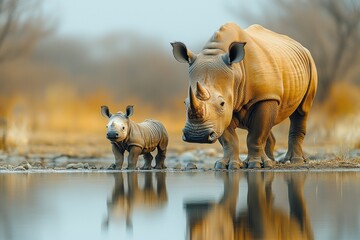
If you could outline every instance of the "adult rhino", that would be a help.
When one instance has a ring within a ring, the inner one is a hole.
[[[284,35],[277,34],[259,25],[253,25],[246,29],[242,29],[234,23],[227,23],[215,32],[199,54],[194,54],[181,42],[172,43],[174,58],[180,62],[187,62],[189,66],[190,83],[188,97],[185,102],[187,110],[187,118],[185,127],[183,131],[183,140],[188,142],[207,143],[213,143],[218,139],[224,150],[224,157],[215,163],[215,169],[238,169],[244,166],[239,159],[239,141],[235,131],[237,127],[248,130],[247,142],[248,156],[245,162],[248,168],[274,167],[274,160],[273,151],[275,143],[275,139],[271,131],[272,127],[289,117],[291,122],[288,143],[288,151],[283,161],[302,162],[306,160],[302,148],[303,139],[306,133],[306,122],[317,88],[317,73],[314,61],[309,51],[299,43]]]

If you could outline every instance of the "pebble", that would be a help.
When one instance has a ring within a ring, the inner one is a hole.
[[[21,166],[25,168],[27,170],[31,169],[32,167],[29,163],[28,161],[24,161],[18,166]]]
[[[97,166],[94,164],[88,164],[89,166],[88,170],[89,169],[97,169]],[[85,167],[85,166],[84,165],[84,167]]]
[[[185,170],[192,170],[197,169],[197,167],[193,162],[192,164],[191,162],[187,164]]]
[[[190,152],[186,152],[182,154],[179,157],[180,162],[186,163],[193,162],[198,162],[199,160],[199,159],[194,153]]]
[[[33,163],[32,167],[35,168],[43,168],[44,167],[42,163],[39,161],[37,161]]]
[[[86,163],[82,166],[86,169],[90,169],[89,163]]]
[[[70,163],[72,164],[68,164],[66,167],[66,169],[79,169],[84,168],[84,164],[82,163]]]
[[[26,171],[26,169],[22,166],[17,166],[17,167],[13,169],[16,171]]]
[[[182,168],[182,167],[181,163],[177,163],[173,168],[175,170],[181,170]]]

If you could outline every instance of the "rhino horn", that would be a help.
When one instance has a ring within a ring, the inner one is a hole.
[[[190,85],[189,90],[189,97],[191,111],[192,110],[196,112],[200,107],[201,102],[200,104],[200,102],[195,95]]]
[[[210,97],[210,95],[207,89],[204,88],[200,82],[197,82],[196,89],[196,97],[202,100],[208,100]]]

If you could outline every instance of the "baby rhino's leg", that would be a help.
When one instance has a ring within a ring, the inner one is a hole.
[[[116,144],[113,143],[112,145],[112,149],[115,159],[115,164],[110,165],[108,168],[110,170],[121,170],[122,168],[123,163],[124,159],[124,150],[119,148]]]
[[[137,164],[138,158],[142,151],[142,148],[141,148],[137,146],[131,146],[129,150],[128,163],[128,170],[135,170]]]
[[[156,162],[155,170],[156,169],[166,169],[166,167],[164,164],[164,163],[166,156],[166,152],[168,144],[168,136],[166,131],[164,128],[163,132],[162,137],[157,147],[157,154],[155,158]]]
[[[161,148],[159,145],[157,148],[158,153],[157,151],[157,154],[155,158],[156,162],[155,170],[156,169],[166,169],[166,166],[164,165],[164,161],[166,157],[166,148],[162,149]]]
[[[153,155],[152,157],[151,153],[145,153],[144,156],[145,163],[144,164],[141,168],[141,170],[151,170],[152,168],[151,164],[153,159]]]

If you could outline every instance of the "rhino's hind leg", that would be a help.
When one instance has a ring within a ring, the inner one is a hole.
[[[266,152],[270,153],[273,149],[274,142],[275,142],[271,132],[271,128],[273,127],[278,111],[278,103],[275,101],[264,101],[258,103],[254,106],[252,110],[249,114],[247,118],[248,132],[247,138],[248,156],[245,161],[249,168],[272,168],[274,165],[274,161],[269,158],[271,157],[267,156]]]
[[[145,153],[144,156],[145,163],[144,164],[141,168],[141,170],[151,170],[152,168],[151,164],[153,159],[153,155],[152,157],[151,153]]]
[[[155,156],[156,163],[155,169],[166,169],[166,167],[164,163],[166,156],[166,147],[165,149],[161,149],[160,145],[159,147],[158,145],[157,150],[158,151],[156,157]]]
[[[274,151],[276,140],[271,130],[270,133],[267,139],[265,148],[265,152],[268,157],[272,160],[275,161],[274,152]]]
[[[306,129],[307,113],[303,113],[301,114],[297,109],[290,117],[290,128],[288,140],[288,151],[285,157],[281,162],[286,163],[284,162],[289,161],[292,163],[302,163],[307,161],[307,159],[304,154],[303,151],[302,146],[304,138],[306,134]]]
[[[218,139],[223,148],[224,152],[224,157],[220,160],[216,161],[214,168],[217,170],[227,169],[232,170],[240,169],[243,165],[239,158],[239,142],[238,137],[233,126],[230,125],[224,132],[222,136]]]

